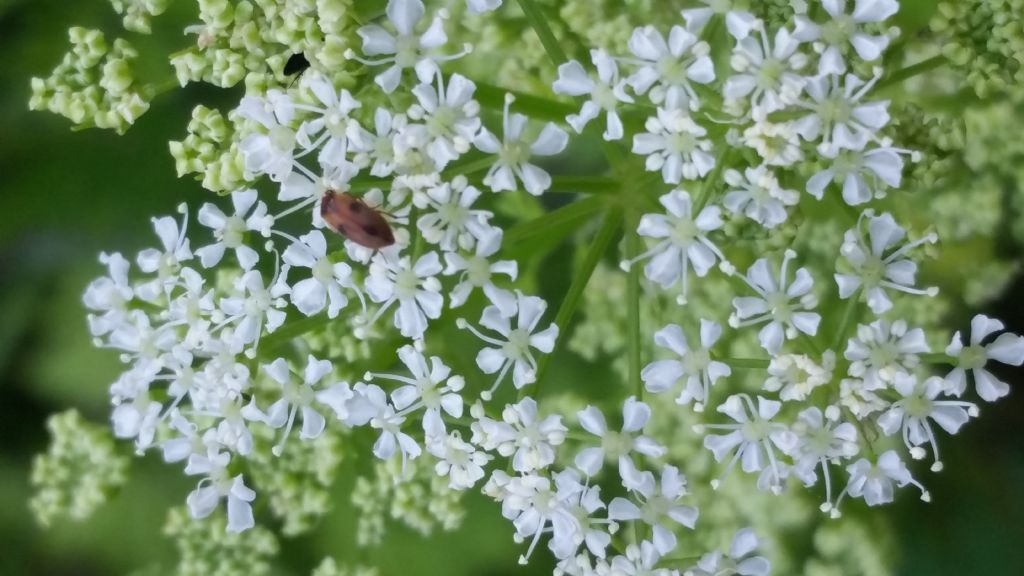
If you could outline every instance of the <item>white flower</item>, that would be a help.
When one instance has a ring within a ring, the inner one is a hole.
[[[819,466],[823,474],[826,494],[825,501],[820,507],[823,512],[832,510],[832,485],[829,467],[831,462],[851,458],[859,452],[856,428],[850,422],[839,422],[832,418],[827,418],[818,407],[809,407],[800,412],[792,428],[799,440],[793,454],[794,461],[793,474],[809,487],[818,481],[817,470]],[[837,410],[829,409],[825,413],[834,417]]]
[[[419,104],[412,106],[407,113],[409,118],[423,124],[410,124],[402,136],[424,144],[423,148],[438,170],[443,170],[449,163],[468,151],[480,130],[479,105],[473,98],[476,87],[472,81],[458,74],[454,74],[450,77],[446,88],[443,75],[438,72],[436,88],[428,83],[419,84],[412,91]]]
[[[796,105],[811,112],[795,121],[794,128],[807,142],[821,139],[819,151],[833,151],[838,149],[863,150],[869,142],[876,140],[876,135],[889,121],[888,100],[862,103],[861,99],[872,89],[882,76],[879,68],[867,83],[852,74],[845,75],[845,85],[838,76],[820,76],[809,79],[804,87],[811,101],[801,101]]]
[[[88,321],[91,334],[96,337],[108,334],[127,320],[127,304],[134,298],[134,291],[128,280],[130,264],[120,253],[101,253],[98,260],[108,268],[108,275],[97,278],[87,286],[83,296],[83,304],[91,310],[102,314],[88,314]]]
[[[566,542],[571,542],[580,525],[560,501],[549,478],[532,474],[518,477],[506,477],[503,490],[502,513],[505,518],[512,520],[516,530],[516,542],[523,542],[527,537],[531,539],[527,552],[519,557],[519,564],[526,564],[543,534],[552,532],[552,539],[549,543],[549,547],[554,553],[571,549],[571,544],[567,546]]]
[[[428,451],[439,459],[435,466],[435,472],[440,476],[449,476],[449,488],[456,490],[465,490],[473,487],[484,475],[483,467],[493,458],[489,455],[476,449],[475,445],[463,441],[458,431],[454,431],[449,434],[427,444]]]
[[[688,111],[670,99],[666,106],[656,108],[656,117],[648,118],[645,124],[647,132],[634,135],[632,152],[646,157],[645,166],[648,171],[661,171],[663,180],[666,184],[678,184],[682,179],[693,180],[706,176],[715,165],[715,156],[711,153],[712,145],[711,140],[705,138],[707,131],[693,120]]]
[[[245,234],[250,231],[258,231],[265,236],[269,236],[273,218],[267,215],[267,206],[262,202],[257,200],[257,192],[251,189],[233,192],[231,196],[234,212],[233,216],[226,216],[217,205],[206,203],[198,211],[198,222],[213,230],[215,243],[196,250],[196,254],[205,268],[213,267],[220,262],[226,249],[234,250],[241,267],[246,270],[251,269],[259,259],[258,252],[245,244]]]
[[[456,308],[462,306],[475,288],[481,288],[489,301],[506,315],[510,316],[515,313],[516,297],[513,293],[495,286],[492,279],[494,275],[505,275],[514,281],[518,274],[518,263],[514,260],[507,260],[491,263],[488,259],[496,254],[501,248],[503,233],[500,228],[491,228],[487,234],[478,240],[474,255],[465,255],[454,252],[444,253],[446,264],[444,274],[449,276],[458,274],[458,284],[449,291],[450,308]]]
[[[170,429],[179,435],[170,438],[160,443],[163,454],[164,461],[169,463],[182,461],[194,454],[204,454],[207,448],[198,433],[196,424],[184,417],[177,409],[170,411]]]
[[[851,46],[861,59],[868,62],[877,60],[888,46],[890,37],[883,35],[872,35],[863,31],[864,24],[879,24],[900,10],[898,0],[856,0],[852,13],[845,12],[849,3],[845,0],[822,0],[822,5],[828,16],[824,23],[818,24],[810,20],[804,15],[797,14],[794,36],[801,41],[815,43],[815,49],[820,53],[819,74],[841,74],[848,68],[843,55]]]
[[[213,512],[222,497],[227,499],[227,532],[241,532],[254,526],[254,521],[251,503],[255,498],[255,492],[246,486],[241,474],[233,477],[229,476],[227,468],[230,461],[230,454],[212,448],[207,455],[197,454],[190,455],[185,472],[191,475],[205,475],[199,486],[188,495],[187,502],[192,517],[197,519],[204,518]]]
[[[295,116],[295,105],[288,94],[272,89],[267,91],[266,97],[252,96],[244,96],[240,102],[237,112],[241,117],[254,121],[264,128],[266,132],[258,132],[245,136],[237,146],[244,160],[246,179],[252,179],[262,174],[266,174],[275,182],[281,182],[291,173],[295,163],[296,133],[290,126]]]
[[[991,360],[1012,366],[1019,366],[1024,363],[1024,337],[1008,332],[1003,333],[984,346],[981,342],[1005,327],[997,320],[980,314],[971,320],[971,337],[966,347],[958,330],[953,336],[946,348],[946,354],[956,359],[956,366],[946,377],[951,395],[961,396],[967,388],[967,373],[969,369],[974,377],[974,386],[983,401],[992,402],[1010,394],[1010,386],[985,369],[985,365]]]
[[[376,108],[374,115],[374,134],[360,128],[355,130],[351,136],[351,146],[356,153],[353,160],[356,164],[363,165],[371,163],[370,174],[376,177],[387,177],[395,171],[397,162],[395,144],[398,135],[403,133],[408,123],[407,117],[403,114],[393,114],[385,108]]]
[[[661,557],[653,543],[646,541],[642,541],[639,546],[635,544],[628,545],[624,555],[615,556],[612,560],[608,574],[618,576],[674,576],[678,573],[667,568],[655,568]]]
[[[503,116],[501,141],[485,127],[481,129],[474,142],[478,149],[488,154],[494,154],[498,157],[483,179],[483,183],[495,192],[516,190],[516,177],[522,182],[525,190],[535,196],[540,195],[551,186],[551,177],[545,170],[531,162],[533,157],[542,156],[553,156],[563,152],[568,143],[568,134],[553,123],[546,124],[534,140],[528,142],[525,133],[529,118],[521,114],[510,114],[510,106],[514,99],[513,95],[506,95]]]
[[[782,469],[775,453],[776,449],[789,456],[796,447],[798,438],[784,424],[770,421],[779,413],[782,403],[758,396],[756,406],[747,394],[737,394],[729,397],[717,410],[733,419],[737,424],[712,424],[697,426],[698,430],[708,429],[729,431],[724,435],[710,434],[704,437],[704,447],[712,452],[717,463],[721,462],[731,453],[735,451],[721,477],[711,482],[712,488],[716,489],[738,460],[744,473],[764,472],[768,475],[766,479],[772,491],[777,494],[781,492]]]
[[[404,69],[413,68],[421,82],[429,82],[437,70],[437,62],[451,60],[462,56],[471,49],[466,45],[463,52],[452,56],[428,56],[426,52],[444,45],[448,41],[440,14],[434,17],[426,31],[421,36],[415,33],[416,25],[424,18],[425,10],[422,0],[389,0],[386,9],[387,16],[397,33],[393,34],[382,27],[374,24],[361,27],[357,31],[363,42],[362,51],[368,57],[384,56],[373,60],[368,60],[357,57],[352,50],[346,51],[345,56],[371,66],[391,65],[375,77],[375,82],[389,95],[399,86]]]
[[[419,339],[427,329],[428,319],[438,319],[444,306],[440,283],[436,277],[442,269],[436,252],[429,252],[418,259],[413,266],[409,256],[399,257],[393,253],[381,251],[371,262],[368,277],[365,282],[366,290],[372,301],[382,304],[368,324],[372,324],[397,301],[398,307],[394,314],[394,325],[404,337],[415,339]]]
[[[687,30],[693,33],[700,33],[710,20],[716,15],[724,17],[727,29],[734,37],[739,38],[745,37],[759,22],[754,15],[748,12],[733,9],[734,2],[730,0],[699,0],[705,7],[683,9],[681,14],[686,23]]]
[[[769,561],[763,557],[754,555],[760,544],[759,540],[753,530],[748,527],[735,532],[727,557],[717,550],[706,554],[698,561],[697,565],[686,570],[685,576],[720,576],[730,574],[746,576],[768,576],[771,569]]]
[[[767,228],[773,228],[784,222],[788,216],[786,207],[796,205],[799,201],[799,195],[797,191],[783,188],[766,164],[752,168],[747,168],[742,172],[732,169],[725,171],[724,178],[729,187],[723,200],[723,206],[734,214],[742,213],[747,217]]]
[[[678,382],[685,377],[685,384],[676,400],[677,404],[686,405],[694,401],[694,409],[700,413],[709,399],[710,389],[718,379],[731,375],[731,370],[728,365],[711,359],[710,348],[721,338],[722,330],[719,324],[710,320],[700,319],[700,348],[690,349],[686,336],[681,327],[675,324],[669,324],[654,334],[655,345],[673,351],[680,358],[655,361],[645,366],[641,372],[641,377],[648,391],[657,394],[675,388]]]
[[[180,229],[177,221],[168,216],[152,219],[155,230],[161,242],[161,249],[150,248],[142,250],[136,258],[140,271],[149,274],[157,274],[156,278],[137,287],[136,293],[140,298],[149,302],[155,302],[159,296],[169,297],[172,289],[177,281],[182,262],[190,260],[193,256],[189,246],[189,240],[187,236],[187,213],[184,203],[179,209],[185,214]]]
[[[890,405],[877,394],[882,390],[868,388],[868,384],[863,380],[854,378],[841,379],[839,399],[841,405],[851,411],[857,419],[864,419],[873,413],[886,409]]]
[[[328,78],[318,73],[304,75],[302,82],[313,94],[323,107],[302,105],[303,110],[315,112],[317,116],[302,123],[296,135],[297,140],[305,150],[320,149],[318,160],[321,166],[328,168],[338,168],[348,163],[349,139],[361,130],[357,121],[350,116],[353,111],[361,107],[361,103],[357,100],[346,89],[336,90]]]
[[[546,468],[555,462],[555,448],[564,442],[568,430],[562,423],[560,415],[551,415],[539,420],[536,400],[528,396],[518,403],[507,405],[502,412],[502,421],[493,420],[481,414],[472,425],[473,435],[471,441],[486,450],[494,450],[504,457],[512,456],[512,469],[518,472],[528,473]]]
[[[946,377],[951,393],[960,396],[967,388],[967,370],[971,371],[978,395],[985,401],[992,402],[1008,394],[1009,386],[984,368],[990,359],[1007,365],[1020,366],[1024,363],[1024,337],[1007,332],[999,335],[996,339],[985,345],[981,343],[994,333],[1004,329],[1002,322],[983,315],[977,315],[972,319],[970,339],[967,347],[963,345],[959,330],[954,334],[949,345],[945,350],[946,354],[957,359],[957,365]]]
[[[689,193],[683,190],[675,190],[660,197],[659,202],[665,207],[667,214],[643,214],[636,232],[640,235],[660,240],[652,248],[630,260],[622,262],[621,266],[627,270],[639,260],[650,259],[643,269],[647,278],[666,289],[681,281],[681,294],[677,299],[683,304],[688,292],[688,277],[691,266],[698,277],[704,277],[717,260],[721,260],[726,271],[731,270],[720,251],[707,237],[707,233],[723,226],[718,206],[705,206],[695,219],[692,214],[692,203]]]
[[[328,318],[336,318],[338,314],[348,303],[348,297],[342,292],[342,287],[354,290],[361,301],[362,294],[352,277],[352,268],[344,262],[332,262],[327,253],[326,241],[322,232],[314,230],[298,238],[300,242],[291,244],[285,251],[282,257],[285,263],[292,267],[309,268],[313,276],[299,281],[292,285],[289,293],[291,301],[305,316],[315,315],[327,307]]]
[[[157,377],[160,367],[156,362],[137,363],[130,369],[121,374],[110,390],[115,407],[111,413],[111,423],[115,437],[123,439],[134,439],[137,454],[141,454],[153,444],[160,421],[160,414],[163,408],[162,404],[152,399],[149,392],[149,386]]]
[[[660,555],[665,555],[677,547],[677,539],[671,527],[676,523],[691,529],[695,527],[699,512],[695,507],[680,505],[678,500],[687,495],[686,479],[675,466],[667,465],[662,470],[660,484],[656,481],[653,473],[647,471],[641,472],[634,471],[638,477],[631,481],[631,489],[639,500],[639,506],[626,498],[617,497],[609,504],[609,518],[618,521],[641,521],[651,527],[654,547]]]
[[[582,481],[578,473],[571,468],[562,471],[555,475],[556,497],[560,505],[569,514],[556,516],[553,521],[561,526],[553,531],[560,537],[552,540],[550,546],[556,558],[564,560],[570,558],[584,545],[589,553],[599,558],[605,558],[605,552],[611,541],[610,529],[612,532],[618,526],[611,519],[598,519],[594,517],[595,513],[606,507],[600,497],[600,487]],[[567,528],[560,527],[566,524],[571,527]],[[571,518],[572,522],[565,522]]]
[[[807,181],[807,191],[821,201],[826,187],[833,183],[840,185],[843,199],[848,205],[855,206],[868,202],[873,198],[883,198],[887,188],[900,188],[904,163],[903,156],[910,156],[913,161],[919,159],[919,154],[908,150],[892,148],[887,142],[882,146],[864,151],[833,149],[820,150],[822,157],[831,160],[831,166],[816,173]]]
[[[493,216],[492,212],[471,208],[481,194],[476,187],[469,185],[467,179],[461,175],[455,177],[451,183],[445,182],[429,188],[425,192],[414,194],[413,201],[421,214],[417,220],[417,225],[425,241],[438,245],[441,250],[448,252],[458,249],[471,250],[478,241],[493,234],[496,228],[489,224],[489,219]]]
[[[276,280],[269,291],[265,286],[262,275],[256,270],[250,270],[235,281],[236,295],[221,299],[219,306],[228,322],[236,324],[230,341],[233,351],[240,352],[247,345],[253,345],[246,352],[251,358],[254,354],[262,333],[275,331],[285,321],[287,314],[282,309],[286,304],[279,296],[283,291]]]
[[[687,102],[695,109],[699,107],[700,100],[690,82],[706,86],[715,80],[714,64],[710,56],[710,47],[693,33],[680,26],[672,26],[667,40],[653,25],[635,28],[629,40],[629,49],[640,61],[640,66],[626,81],[639,94],[649,93],[650,100],[657,105],[672,97]]]
[[[349,414],[349,423],[354,426],[360,426],[368,424],[373,428],[381,431],[372,448],[373,454],[381,460],[389,460],[397,449],[401,454],[403,475],[406,469],[407,460],[417,458],[423,451],[415,439],[400,429],[406,418],[396,414],[395,410],[388,402],[386,393],[379,386],[359,382],[352,388],[353,396],[347,403]]]
[[[770,362],[768,369],[769,376],[765,381],[762,387],[766,391],[779,392],[779,398],[784,401],[794,401],[801,402],[807,399],[816,388],[831,382],[835,363],[835,354],[830,349],[823,353],[820,365],[806,355],[784,354],[773,357]]]
[[[735,74],[726,79],[723,89],[726,105],[744,109],[740,101],[749,101],[754,117],[763,119],[766,115],[779,110],[796,101],[805,83],[805,79],[801,72],[807,63],[807,56],[797,51],[801,43],[785,28],[781,28],[775,33],[774,41],[770,40],[762,22],[758,22],[753,29],[758,33],[739,37],[734,31],[733,35],[737,41],[730,62]]]
[[[864,457],[846,468],[850,477],[846,487],[840,495],[831,513],[832,518],[840,517],[839,506],[844,497],[848,495],[855,498],[862,497],[869,506],[875,506],[892,502],[894,498],[894,481],[899,488],[911,484],[921,489],[921,500],[930,501],[930,495],[921,484],[914,480],[906,466],[895,451],[889,450],[879,456],[875,465]]]
[[[593,406],[588,406],[577,413],[580,425],[588,432],[601,439],[601,446],[585,448],[578,453],[575,459],[575,464],[586,476],[593,477],[600,471],[606,459],[618,462],[620,476],[626,488],[635,489],[631,481],[636,479],[636,474],[631,474],[630,470],[637,470],[632,460],[632,452],[656,458],[663,456],[667,449],[652,438],[642,433],[651,416],[651,410],[648,405],[632,396],[623,403],[623,422],[621,432],[610,431],[601,410]]]
[[[934,462],[931,469],[936,472],[942,469],[938,446],[929,419],[950,434],[956,434],[963,425],[973,416],[977,416],[978,412],[976,405],[968,402],[936,399],[946,390],[947,384],[943,378],[933,376],[921,382],[916,375],[902,373],[896,375],[893,387],[902,398],[892,404],[888,410],[879,416],[877,422],[880,429],[888,436],[902,430],[903,441],[914,459],[923,459],[927,452],[920,446],[926,443],[931,446]]]
[[[848,341],[844,357],[851,362],[848,374],[853,377],[863,379],[868,390],[882,389],[893,383],[897,374],[912,373],[919,363],[918,355],[930,352],[923,330],[919,328],[909,329],[904,320],[891,321],[880,319],[868,325],[858,325],[856,336]]]
[[[917,265],[911,260],[904,258],[905,254],[921,244],[937,242],[938,238],[933,232],[916,241],[897,246],[904,240],[906,233],[888,212],[876,217],[871,210],[862,213],[855,228],[846,231],[840,252],[852,269],[852,274],[835,273],[841,299],[849,298],[861,287],[869,308],[877,315],[892,309],[892,303],[885,290],[893,290],[910,294],[934,296],[939,292],[937,288],[920,289],[913,287],[916,282]],[[862,232],[864,219],[868,221],[866,239]]]
[[[520,389],[536,380],[537,365],[530,348],[549,354],[553,349],[559,333],[559,327],[553,323],[543,330],[537,332],[537,326],[548,305],[543,299],[516,291],[517,298],[516,305],[504,311],[493,305],[484,308],[480,324],[499,334],[500,339],[485,335],[461,318],[456,322],[460,328],[467,329],[490,346],[484,348],[477,354],[476,363],[485,374],[499,374],[491,389],[480,395],[488,401],[511,368],[515,388]],[[510,320],[516,315],[516,328],[512,327]]]
[[[774,122],[762,119],[756,119],[754,123],[743,131],[740,141],[744,146],[754,149],[765,164],[772,166],[788,167],[804,159],[799,135],[795,129],[793,122]]]
[[[368,373],[363,377],[367,380],[381,378],[398,382],[404,384],[391,392],[391,402],[400,417],[404,417],[419,409],[424,409],[422,426],[428,443],[445,436],[446,430],[441,411],[453,418],[461,418],[463,411],[463,400],[460,393],[465,383],[461,376],[451,376],[451,371],[438,356],[431,356],[429,366],[425,356],[412,345],[403,345],[397,352],[399,358],[412,375],[412,378],[392,374]]]
[[[314,387],[334,369],[329,360],[317,360],[313,355],[308,355],[302,383],[298,384],[294,383],[287,362],[280,357],[270,364],[263,365],[264,372],[274,381],[281,385],[283,393],[281,398],[272,404],[259,419],[272,428],[285,428],[281,440],[272,448],[272,452],[279,456],[282,452],[297,414],[301,412],[303,422],[299,437],[303,440],[315,439],[323,432],[326,422],[324,418],[312,405],[316,395]]]
[[[187,326],[186,334],[181,338],[180,343],[187,349],[196,349],[205,348],[206,342],[211,338],[212,318],[216,310],[213,288],[205,288],[203,277],[195,270],[189,267],[185,267],[180,270],[177,282],[179,287],[184,289],[167,304],[167,326]]]
[[[140,310],[133,310],[128,312],[125,320],[116,327],[110,334],[106,343],[109,347],[123,352],[122,361],[142,364],[155,363],[162,366],[164,354],[172,350],[177,343],[177,336],[174,330],[165,325],[153,326],[150,317]]]
[[[821,319],[819,314],[808,311],[815,307],[817,302],[812,290],[813,280],[806,268],[798,268],[791,284],[787,282],[788,263],[797,256],[792,250],[786,250],[778,278],[771,270],[767,259],[758,259],[750,268],[744,278],[748,285],[757,293],[758,297],[736,297],[732,302],[735,312],[729,317],[729,325],[735,328],[768,322],[757,335],[761,346],[772,355],[778,354],[784,341],[796,338],[800,332],[813,337],[816,333]]]
[[[586,125],[603,111],[607,117],[607,124],[603,136],[605,140],[620,140],[624,133],[622,123],[616,109],[619,103],[632,103],[634,99],[625,92],[625,82],[620,80],[617,62],[604,49],[591,49],[591,60],[597,70],[597,79],[591,78],[578,61],[572,60],[559,66],[558,71],[559,76],[552,86],[554,93],[572,96],[588,96],[579,113],[567,116],[566,120],[577,133],[581,133]]]

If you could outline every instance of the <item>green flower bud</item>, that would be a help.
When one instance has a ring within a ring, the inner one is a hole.
[[[46,453],[36,456],[33,462],[30,483],[35,491],[28,505],[42,526],[49,526],[58,517],[68,517],[77,521],[86,519],[104,503],[110,494],[124,484],[127,478],[128,458],[118,453],[108,428],[86,422],[74,409],[51,416],[46,423],[51,436],[51,443]]]

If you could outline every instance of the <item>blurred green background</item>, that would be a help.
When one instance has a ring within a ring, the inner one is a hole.
[[[136,462],[127,488],[86,524],[65,523],[44,532],[31,518],[26,504],[29,494],[27,478],[31,457],[46,447],[45,416],[75,406],[92,421],[104,422],[108,413],[106,388],[120,370],[113,355],[91,347],[79,298],[86,283],[101,271],[95,257],[101,249],[130,252],[152,243],[150,216],[170,213],[183,200],[195,206],[208,196],[195,182],[177,179],[165,142],[182,137],[192,104],[200,101],[227,109],[239,94],[193,88],[156,98],[151,110],[126,136],[93,130],[72,134],[65,119],[27,111],[30,76],[48,74],[67,48],[66,31],[71,24],[117,30],[117,18],[103,0],[0,0],[0,393],[0,575],[107,575],[174,566],[174,548],[161,534],[167,507],[181,503],[191,484],[176,467],[164,466],[155,454]],[[897,505],[877,511],[893,521],[903,575],[1024,574],[1024,376],[1019,370],[1000,373],[1017,386],[1008,399],[983,408],[982,416],[955,439],[942,442],[946,470],[940,474],[920,473],[933,496],[933,504],[920,503],[909,493],[901,494]],[[353,482],[343,466],[336,488],[336,510],[312,535],[282,542],[283,553],[276,565],[281,574],[305,574],[326,555],[382,566],[385,574],[497,574],[551,573],[542,560],[520,569],[514,562],[520,550],[512,543],[511,530],[492,505],[479,500],[460,531],[424,539],[399,526],[389,533],[388,549],[393,553],[355,551],[348,492]],[[1010,329],[1024,334],[1024,284],[1019,278],[1001,300],[984,311],[1005,320]],[[175,32],[140,41],[145,76],[155,79],[171,75],[165,60],[146,61],[147,44],[166,54],[187,42]],[[159,23],[177,31],[189,22],[188,14],[169,14]]]

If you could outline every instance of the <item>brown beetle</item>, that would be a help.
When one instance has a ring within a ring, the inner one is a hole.
[[[392,245],[395,241],[393,233],[387,221],[381,213],[370,207],[360,199],[347,193],[340,193],[333,190],[328,190],[323,197],[321,204],[321,217],[333,230],[362,246],[373,249],[379,249]]]

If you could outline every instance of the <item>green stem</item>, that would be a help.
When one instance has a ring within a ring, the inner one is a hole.
[[[552,184],[548,192],[557,193],[605,194],[609,194],[619,192],[621,188],[621,184],[615,179],[607,177],[597,176],[554,176],[552,179]]]
[[[945,56],[938,55],[895,71],[879,81],[876,86],[876,90],[880,90],[893,85],[897,84],[915,76],[919,75],[934,69],[940,66],[947,61]]]
[[[957,364],[957,359],[944,353],[929,353],[918,355],[922,363],[929,364],[934,364],[954,366]]]
[[[556,121],[564,121],[564,117],[577,111],[575,107],[568,103],[511,90],[482,82],[476,81],[475,99],[484,107],[499,111],[503,110],[506,95],[510,94],[516,98],[512,106],[515,111],[522,113],[532,118]]]
[[[538,36],[549,58],[556,68],[569,60],[548,24],[545,18],[537,6],[534,0],[517,0],[525,15],[527,20]],[[619,149],[615,144],[602,140],[601,145],[602,150],[612,168],[622,176],[625,168],[625,161]],[[577,101],[582,100],[577,97]]]
[[[750,369],[757,370],[766,369],[770,366],[770,361],[766,359],[746,358],[734,358],[725,357],[714,359],[725,364],[734,369]]]
[[[482,158],[452,167],[444,172],[445,176],[467,175],[478,172],[493,166],[495,160],[493,156],[488,155]]]
[[[798,341],[809,351],[814,358],[820,358],[823,352],[815,340],[810,336],[800,331],[798,338]]]
[[[720,179],[726,165],[731,159],[733,148],[727,147],[723,153],[716,159],[716,163],[714,167],[704,180],[697,197],[694,199],[692,212],[695,217],[709,201],[712,187],[716,185]]]
[[[622,222],[622,216],[621,211],[611,208],[605,212],[602,225],[585,256],[581,268],[577,273],[556,315],[554,322],[559,328],[559,333],[553,350],[539,359],[534,392],[535,396],[539,395],[544,376],[550,363],[550,359],[555,355],[564,341],[568,330],[569,324],[579,306],[583,293],[599,262],[606,252]],[[519,390],[519,397],[522,398],[526,392],[526,388]]]
[[[850,337],[850,331],[858,315],[860,299],[858,293],[850,296],[841,323],[836,332],[830,348],[835,351],[839,351],[842,343]]]
[[[631,266],[627,274],[627,319],[629,384],[638,399],[643,399],[644,388],[640,377],[641,369],[641,343],[640,300],[641,296],[640,283],[640,266]],[[636,232],[639,217],[635,210],[630,210],[627,228],[624,232],[625,236],[626,258],[630,259],[639,255],[642,249],[642,244],[639,236]]]
[[[527,239],[549,232],[554,228],[558,228],[575,221],[587,218],[599,211],[604,204],[603,199],[598,196],[591,196],[546,213],[539,217],[517,225],[508,229],[504,235],[504,245],[509,246]]]
[[[332,320],[325,313],[309,317],[303,318],[284,324],[272,333],[266,335],[261,338],[259,346],[259,357],[268,358],[268,354],[276,350],[281,346],[306,333],[322,327]]]
[[[535,0],[517,0],[528,21],[540,39],[541,43],[549,57],[556,67],[569,60],[562,49],[547,22],[534,1]]]

